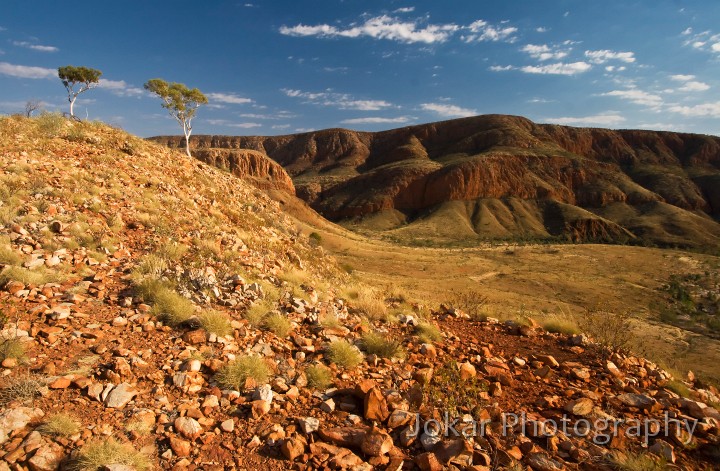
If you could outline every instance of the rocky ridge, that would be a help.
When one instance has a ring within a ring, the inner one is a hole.
[[[692,246],[717,246],[720,239],[720,195],[717,190],[720,179],[720,137],[655,131],[590,129],[538,124],[517,116],[487,115],[408,127],[375,133],[333,129],[288,136],[265,137],[225,136],[194,136],[191,143],[195,149],[251,149],[264,153],[282,165],[294,179],[298,195],[324,216],[335,221],[363,219],[371,221],[366,226],[392,230],[421,221],[433,221],[439,214],[463,201],[463,206],[452,219],[433,222],[436,226],[451,224],[457,237],[512,238],[566,238],[579,241],[622,242],[636,240],[663,245]],[[179,138],[161,137],[155,140],[176,147],[181,145]],[[377,226],[377,215],[384,215],[384,225]],[[422,235],[421,228],[410,233]]]
[[[378,291],[383,308],[364,303],[321,250],[305,242],[271,200],[241,181],[209,166],[115,130],[92,124],[13,118],[0,119],[0,161],[3,183],[0,307],[4,316],[2,338],[23,344],[25,355],[3,355],[0,383],[0,469],[57,470],[81,463],[92,443],[109,443],[109,437],[140,452],[147,460],[103,462],[107,469],[374,469],[469,470],[510,469],[613,469],[634,458],[689,469],[710,469],[719,457],[718,391],[691,376],[674,380],[652,362],[622,353],[608,354],[586,337],[551,334],[536,325],[473,319],[450,305],[430,309]],[[192,315],[172,325],[158,298],[149,300],[139,293],[142,278],[165,282],[192,304]],[[260,382],[249,376],[232,389],[219,380],[225,367],[247,357],[261,358],[269,373]],[[249,315],[262,305],[289,320],[290,332],[279,336]],[[364,350],[357,366],[349,367],[333,360],[330,346],[344,339]],[[74,417],[79,427],[67,434],[48,432],[48,419],[60,413]],[[396,341],[390,354],[368,353],[368,332]],[[229,331],[218,334],[201,320],[210,309],[227,317]],[[620,430],[603,443],[603,428],[585,430],[585,423],[617,423]],[[328,384],[319,384],[310,367],[328,369]],[[641,423],[642,438],[630,433],[633,423]],[[683,434],[681,424],[693,424],[693,434]],[[446,411],[453,428],[445,433]],[[389,308],[395,315],[377,316]]]

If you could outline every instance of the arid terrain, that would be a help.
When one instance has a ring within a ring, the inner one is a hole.
[[[516,240],[475,240],[396,233],[428,222],[415,216],[394,227],[339,225],[327,220],[294,194],[306,197],[312,184],[288,162],[271,160],[265,152],[214,145],[196,151],[196,158],[104,125],[44,114],[36,118],[0,117],[0,403],[0,471],[73,469],[304,470],[597,470],[714,469],[720,457],[717,317],[718,257],[710,253],[624,245],[556,244],[547,218],[537,219],[540,243]],[[715,138],[693,140],[659,136],[685,150],[677,179],[682,198],[641,189],[616,174],[618,163],[579,162],[580,172],[605,185],[596,195],[614,194],[636,213],[639,226],[624,225],[593,212],[582,226],[568,226],[587,242],[599,234],[639,236],[638,227],[658,217],[657,244],[714,247],[717,207],[711,188],[718,157]],[[576,197],[557,186],[553,202],[569,206],[565,215],[591,214]],[[368,176],[369,166],[349,154],[328,167],[333,178],[352,167]],[[629,202],[631,194],[648,196],[642,203]],[[406,151],[415,160],[417,145]]]

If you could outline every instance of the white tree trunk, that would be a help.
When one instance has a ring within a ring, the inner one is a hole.
[[[74,117],[74,111],[73,111],[75,100],[77,99],[77,95],[75,95],[70,101],[70,116],[73,117]]]
[[[191,157],[189,142],[189,140],[192,130],[186,126],[184,125],[183,124],[184,135],[185,133],[186,147],[186,152],[189,157]]]

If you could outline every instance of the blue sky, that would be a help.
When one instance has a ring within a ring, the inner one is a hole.
[[[56,67],[69,64],[93,67],[103,71],[101,87],[82,94],[76,104],[76,114],[118,125],[141,136],[182,133],[179,127],[141,86],[149,79],[158,77],[200,88],[209,98],[210,104],[199,110],[193,133],[260,135],[286,134],[333,127],[373,131],[478,114],[495,113],[523,115],[537,122],[616,128],[642,128],[720,134],[720,0],[610,0],[603,2],[580,0],[443,0],[272,0],[128,0],[71,5],[53,0],[4,0],[0,17],[0,113],[22,112],[26,101],[39,98],[47,110],[67,110],[66,93],[56,74]]]

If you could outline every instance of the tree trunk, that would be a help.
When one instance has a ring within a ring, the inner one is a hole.
[[[74,117],[74,113],[73,109],[74,107],[74,103],[77,97],[77,95],[70,100],[70,116],[73,117]]]
[[[186,143],[186,152],[189,157],[191,157],[189,142],[189,138],[191,134],[192,131],[184,126],[184,131]]]

